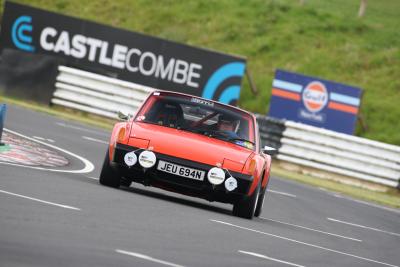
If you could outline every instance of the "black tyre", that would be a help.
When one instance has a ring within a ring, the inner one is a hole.
[[[263,206],[265,198],[266,190],[266,186],[259,195],[259,198],[257,202],[256,208],[254,214],[255,217],[259,217],[262,211]]]
[[[114,170],[110,164],[109,157],[109,151],[107,150],[105,158],[103,164],[99,180],[100,184],[111,187],[116,188],[120,187],[120,182],[121,178],[118,172],[119,171]]]
[[[266,192],[269,184],[269,179],[268,182],[264,189],[261,190],[258,201],[254,215],[255,217],[259,217],[260,216],[262,212],[263,206],[265,199]]]
[[[260,183],[250,197],[245,196],[240,200],[234,204],[233,209],[233,215],[239,217],[250,219],[252,219],[255,213],[255,212],[259,198],[260,192]]]

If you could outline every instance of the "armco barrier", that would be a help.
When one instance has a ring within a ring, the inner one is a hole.
[[[94,114],[111,118],[117,118],[117,112],[120,111],[127,113],[134,113],[146,96],[155,89],[130,82],[123,81],[105,76],[92,73],[64,66],[59,66],[59,73],[56,79],[55,90],[51,103],[57,105],[79,110]]]
[[[259,115],[258,119],[262,141],[266,144],[274,147],[278,149],[277,159],[298,165],[317,169],[359,179],[384,185],[399,188],[400,174],[400,147],[349,135],[289,121],[284,121],[274,120]],[[274,124],[276,128],[283,129],[282,133],[272,135],[261,125]],[[276,141],[280,135],[282,139]]]
[[[0,147],[2,145],[4,145],[1,141],[2,140],[2,136],[4,124],[6,112],[6,106],[7,105],[4,104],[0,105]]]

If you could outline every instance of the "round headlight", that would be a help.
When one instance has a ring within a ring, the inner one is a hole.
[[[232,191],[236,189],[237,187],[237,180],[233,177],[232,176],[227,179],[226,179],[225,183],[225,187],[228,191]]]
[[[128,152],[130,153],[126,153],[124,157],[124,161],[126,165],[130,167],[136,164],[137,162],[137,157],[135,153],[133,152]]]
[[[144,168],[149,168],[153,167],[156,163],[156,156],[152,151],[148,151],[146,150],[142,152],[141,152],[138,160],[140,165]]]
[[[216,167],[212,167],[214,168],[210,169],[207,175],[208,179],[209,182],[214,185],[219,185],[223,183],[225,179],[225,173],[223,170],[223,169]]]

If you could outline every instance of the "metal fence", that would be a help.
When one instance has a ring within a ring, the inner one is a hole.
[[[384,185],[392,187],[399,187],[400,175],[400,147],[340,133],[295,122],[274,120],[260,115],[258,119],[262,141],[267,145],[274,147],[278,149],[277,159],[298,165],[317,169]]]
[[[149,87],[104,76],[64,66],[59,66],[59,74],[57,77],[55,85],[56,89],[50,103],[57,105],[79,110],[110,118],[117,118],[117,112],[120,111],[127,113],[134,113],[148,94],[155,89]]]

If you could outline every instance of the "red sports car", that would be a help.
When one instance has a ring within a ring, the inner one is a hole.
[[[233,214],[240,217],[249,218],[260,215],[268,183],[271,164],[271,154],[275,151],[266,147],[261,150],[257,121],[253,114],[232,106],[194,96],[164,91],[155,91],[147,98],[134,116],[121,114],[120,117],[124,122],[117,123],[114,127],[99,179],[101,184],[112,187],[127,186],[135,182],[209,200],[233,204]]]

